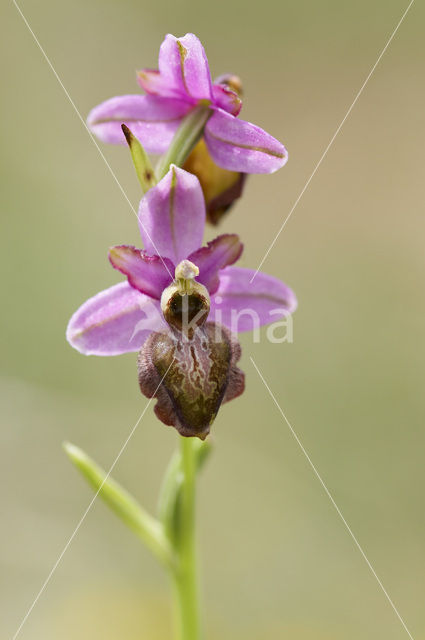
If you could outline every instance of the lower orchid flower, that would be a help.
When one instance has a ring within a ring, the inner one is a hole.
[[[175,134],[185,117],[198,107],[203,107],[206,111],[204,138],[213,161],[221,168],[236,172],[251,173],[271,173],[282,167],[288,159],[287,151],[281,143],[256,125],[238,118],[242,103],[239,96],[240,82],[236,76],[225,75],[212,82],[208,61],[202,44],[194,34],[189,33],[179,39],[168,33],[160,48],[159,57],[159,70],[144,69],[138,73],[138,80],[146,95],[124,95],[111,98],[92,109],[88,117],[87,123],[93,133],[104,142],[116,144],[126,144],[121,128],[122,123],[128,126],[149,153],[161,154],[167,151]]]
[[[294,311],[297,299],[291,289],[274,277],[259,272],[252,283],[253,270],[232,266],[241,256],[243,246],[237,234],[223,234],[201,247],[206,216],[204,197],[199,181],[194,175],[172,165],[165,177],[142,198],[139,209],[139,226],[145,250],[126,245],[111,247],[109,254],[111,265],[126,276],[127,280],[99,293],[84,303],[71,318],[67,331],[67,339],[74,348],[87,355],[114,355],[139,351],[139,383],[143,393],[158,400],[155,411],[160,420],[177,428],[181,435],[205,438],[221,404],[243,392],[245,376],[235,365],[240,357],[240,347],[232,332],[249,330],[269,323]]]

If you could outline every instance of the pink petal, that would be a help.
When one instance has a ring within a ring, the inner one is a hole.
[[[199,275],[196,279],[206,287],[212,295],[219,288],[219,271],[225,267],[235,263],[241,255],[243,250],[243,246],[237,234],[224,234],[209,242],[206,246],[199,249],[189,256],[189,260],[197,265],[200,271]]]
[[[139,291],[153,298],[160,300],[162,292],[172,281],[174,277],[174,265],[166,258],[162,259],[159,255],[148,256],[144,251],[128,245],[122,245],[113,247],[109,250],[109,259],[113,267],[117,269],[122,273],[127,276],[129,284]]]
[[[228,267],[220,273],[220,284],[218,290],[211,300],[211,307],[209,319],[221,323],[235,332],[250,331],[260,326],[274,322],[279,319],[292,313],[297,307],[296,297],[292,290],[279,280],[269,275],[259,272],[252,281],[255,271],[237,267]]]
[[[238,115],[242,107],[242,102],[236,93],[226,86],[221,84],[214,84],[212,88],[214,104],[218,107],[235,116]]]
[[[141,199],[139,210],[139,226],[145,249],[148,254],[156,254],[170,259],[175,266],[201,246],[205,223],[205,203],[201,187],[197,178],[193,175],[176,166],[172,165],[165,177]]]
[[[282,167],[286,163],[288,156],[286,149],[281,143],[260,128],[248,122],[236,118],[222,110],[217,110],[208,121],[205,130],[204,137],[211,155],[216,163],[223,168],[244,173],[271,173]]]
[[[111,98],[92,109],[86,121],[90,129],[98,138],[104,142],[115,144],[126,144],[125,138],[121,129],[122,123],[126,124],[140,141],[149,153],[162,153],[166,151],[182,119],[190,109],[190,105],[180,100],[155,96],[126,95]]]
[[[150,333],[155,330],[159,330],[165,326],[160,309],[159,302],[139,292],[130,286],[126,281],[113,286],[99,293],[85,302],[72,316],[68,325],[66,335],[69,342],[74,348],[86,355],[109,356],[138,351]]]
[[[143,69],[137,72],[137,78],[138,82],[143,89],[148,93],[153,95],[168,96],[170,92],[166,82],[163,77],[158,70],[150,69]]]
[[[180,95],[194,103],[200,100],[212,100],[212,85],[208,62],[204,49],[200,41],[194,34],[189,33],[181,38],[177,38],[170,34],[167,35],[160,48],[159,57],[159,69],[162,80],[167,87],[168,95]]]

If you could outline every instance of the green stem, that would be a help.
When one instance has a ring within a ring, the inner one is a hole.
[[[177,640],[200,640],[200,626],[199,603],[197,572],[197,560],[195,540],[195,488],[196,466],[196,454],[194,438],[181,437],[181,448],[183,479],[181,499],[181,514],[179,538],[177,543],[178,547],[177,551],[179,563],[174,579],[175,586],[178,623]]]
[[[189,112],[183,120],[174,137],[166,153],[162,158],[157,169],[157,176],[159,182],[168,172],[171,164],[181,167],[190,153],[201,137],[206,123],[211,114],[210,108],[205,105],[199,105]]]

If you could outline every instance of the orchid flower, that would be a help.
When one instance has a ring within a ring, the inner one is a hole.
[[[126,276],[127,280],[99,293],[84,303],[71,318],[67,331],[67,338],[71,345],[83,354],[104,356],[140,351],[152,334],[170,335],[170,328],[181,330],[176,304],[188,293],[190,322],[195,319],[195,331],[188,336],[187,342],[196,349],[198,362],[211,368],[211,360],[206,364],[202,352],[206,343],[212,345],[211,335],[200,335],[198,328],[207,321],[224,329],[220,339],[227,350],[226,371],[222,372],[214,407],[209,413],[206,425],[204,418],[197,434],[204,437],[221,402],[236,396],[243,391],[243,375],[235,367],[241,351],[228,330],[246,331],[271,322],[294,311],[296,307],[296,296],[284,283],[269,275],[258,273],[253,283],[249,282],[255,272],[249,269],[232,266],[241,256],[243,246],[236,234],[223,234],[202,247],[206,213],[202,190],[197,177],[173,165],[165,177],[141,199],[139,211],[139,224],[144,250],[128,245],[115,246],[110,249],[109,259],[113,267]],[[165,422],[179,427],[182,435],[195,435],[190,431],[194,417],[180,417],[178,425],[173,422],[169,406],[164,410],[164,403],[156,408],[157,415]],[[155,392],[146,382],[146,363],[152,355],[142,350],[140,380],[142,390],[146,396]],[[208,373],[203,377],[208,385]],[[149,372],[151,383],[154,376]]]
[[[213,161],[221,168],[241,173],[272,173],[284,165],[288,157],[285,147],[278,141],[256,125],[237,118],[242,106],[241,99],[233,89],[238,87],[225,76],[212,83],[207,57],[200,41],[194,34],[189,33],[179,39],[168,33],[159,49],[159,70],[144,69],[138,73],[138,80],[147,95],[127,95],[114,97],[95,107],[88,116],[88,125],[93,133],[104,142],[116,144],[125,143],[120,124],[127,125],[149,153],[161,154],[167,151],[173,138],[184,118],[199,105],[208,108],[209,117],[204,130],[204,139]]]

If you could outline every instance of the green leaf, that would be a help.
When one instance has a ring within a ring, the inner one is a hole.
[[[195,454],[196,468],[197,472],[201,471],[212,450],[212,445],[210,440],[202,441],[196,438],[195,447]]]
[[[121,519],[145,544],[165,566],[172,568],[173,564],[173,554],[169,540],[165,532],[163,524],[150,515],[131,495],[116,482],[83,451],[71,443],[64,443],[63,448],[71,461],[106,503]]]
[[[145,193],[157,184],[154,170],[151,163],[148,155],[140,142],[126,125],[122,124],[121,126],[130,150],[138,179],[142,187],[143,193]]]
[[[179,527],[178,524],[178,501],[183,481],[183,475],[180,452],[176,451],[173,455],[167,468],[162,484],[158,502],[158,516],[160,521],[163,525],[167,535],[174,544],[177,537]]]
[[[167,536],[175,546],[179,538],[180,526],[180,511],[181,491],[183,483],[183,478],[182,459],[180,451],[176,451],[173,455],[167,468],[162,485],[158,502],[158,518],[163,525]],[[196,471],[199,472],[202,468],[212,449],[212,446],[208,440],[202,441],[193,437],[193,444],[195,456]]]

